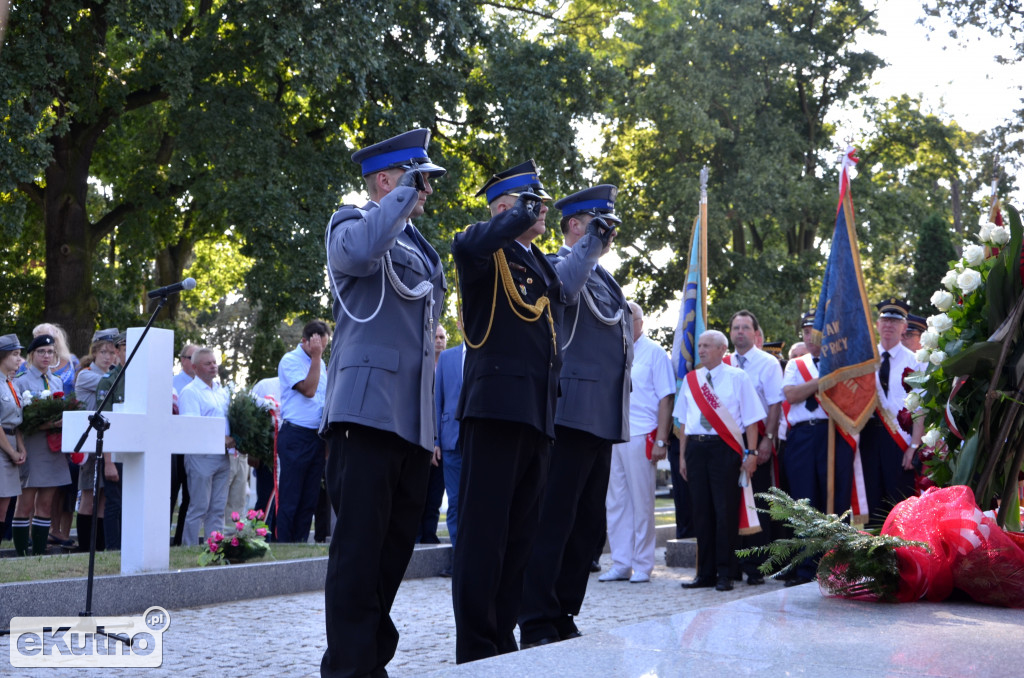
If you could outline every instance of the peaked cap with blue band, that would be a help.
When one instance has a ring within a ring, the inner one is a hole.
[[[554,206],[561,211],[564,217],[569,217],[582,213],[590,214],[594,216],[601,216],[610,221],[621,224],[621,219],[614,212],[615,202],[617,194],[617,187],[609,184],[602,184],[575,193],[556,202]]]
[[[430,140],[430,131],[426,129],[414,129],[357,151],[351,155],[352,161],[361,165],[361,172],[363,176],[387,169],[410,167],[415,162],[421,172],[431,177],[445,175],[448,170],[431,162],[426,150]]]
[[[539,178],[539,173],[535,161],[532,159],[521,164],[493,175],[476,194],[476,196],[486,195],[486,199],[489,204],[501,196],[507,194],[517,196],[525,191],[533,193],[544,199],[552,198],[545,190]]]

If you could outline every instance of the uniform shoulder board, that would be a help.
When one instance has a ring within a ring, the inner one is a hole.
[[[329,230],[339,224],[352,219],[362,218],[366,213],[366,211],[354,205],[344,204],[332,216],[329,226]]]

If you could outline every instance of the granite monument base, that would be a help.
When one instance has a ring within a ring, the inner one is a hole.
[[[515,678],[530,676],[645,678],[656,676],[757,676],[874,677],[881,676],[1015,677],[1020,675],[1019,641],[1024,612],[964,602],[885,604],[823,598],[815,584],[806,584],[676,615],[524,651],[512,653],[427,674],[432,677]]]

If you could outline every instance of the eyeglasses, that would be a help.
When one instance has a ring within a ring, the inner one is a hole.
[[[55,349],[35,349],[35,353],[40,355],[51,356],[55,355]]]
[[[184,355],[179,357],[183,360],[191,360],[191,355],[187,355],[187,356]]]

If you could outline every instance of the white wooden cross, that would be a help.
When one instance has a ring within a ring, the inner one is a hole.
[[[225,423],[222,417],[177,416],[172,414],[173,330],[151,328],[125,376],[125,401],[104,414],[111,426],[104,434],[104,454],[116,453],[118,462],[123,463],[122,504],[121,574],[149,571],[166,571],[169,566],[170,474],[172,453],[223,454]],[[91,412],[80,411],[64,413],[62,443],[64,453],[70,453],[87,427]],[[142,328],[129,328],[127,347],[129,356],[142,334]],[[95,452],[96,432],[91,430],[83,452]]]

